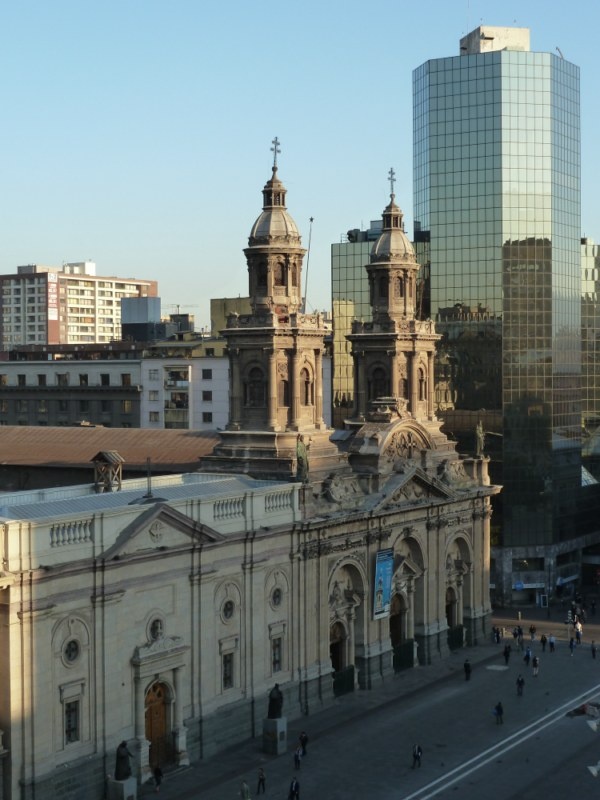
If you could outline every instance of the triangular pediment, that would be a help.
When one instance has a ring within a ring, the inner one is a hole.
[[[221,534],[205,525],[198,523],[165,503],[158,502],[154,504],[121,531],[113,545],[105,552],[104,557],[108,559],[156,550],[167,550],[191,546],[191,544],[216,543],[223,541],[225,537]]]
[[[373,507],[376,511],[402,506],[414,506],[436,502],[444,502],[454,498],[454,494],[449,487],[444,486],[439,480],[432,479],[418,468],[413,468],[405,473],[392,475],[383,488],[381,500]]]

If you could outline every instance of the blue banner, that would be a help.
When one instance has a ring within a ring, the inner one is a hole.
[[[391,594],[393,570],[393,549],[378,551],[376,557],[374,589],[374,610],[373,619],[379,619],[390,616],[391,600]]]

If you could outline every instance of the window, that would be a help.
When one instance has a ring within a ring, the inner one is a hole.
[[[300,371],[301,404],[305,406],[313,405],[314,396],[313,395],[313,384],[311,375],[308,369],[305,368]]]
[[[205,353],[206,357],[214,357],[214,348],[206,348],[206,349]]]
[[[149,393],[149,401],[158,401],[159,399],[159,392],[156,390],[150,390]]]
[[[88,386],[88,375],[86,374],[79,374],[79,385],[82,386]]]
[[[271,640],[271,651],[272,671],[273,673],[281,671],[282,667],[282,641],[281,637],[277,637]]]
[[[6,400],[0,400],[0,412],[5,413],[9,412],[8,411],[8,401]]]
[[[155,381],[159,380],[159,370],[157,369],[150,369],[148,373],[148,377],[150,381]]]
[[[47,385],[47,376],[44,374],[38,374],[37,378],[38,380],[38,386],[42,387]]]
[[[77,700],[69,701],[64,703],[65,743],[67,744],[79,741],[80,737],[79,724],[79,701]]]
[[[26,413],[28,410],[28,401],[23,399],[19,399],[18,401],[17,399],[17,411],[21,413]]]
[[[203,412],[202,415],[202,422],[205,423],[212,423],[213,419],[213,415],[212,412]]]
[[[48,413],[48,408],[47,401],[45,399],[37,401],[37,409],[38,413],[43,414]]]
[[[0,385],[4,386],[8,385],[8,378],[7,374],[0,374]]]
[[[26,386],[26,375],[22,374],[18,374],[17,378],[18,380],[18,386],[22,387]]]
[[[64,413],[68,411],[68,401],[66,400],[60,399],[58,402],[58,407],[59,411]]]
[[[202,400],[205,402],[212,402],[212,391],[202,391]]]
[[[80,400],[79,403],[79,411],[82,412],[89,412],[89,401],[87,400]]]
[[[56,378],[58,387],[59,386],[69,386],[68,373],[57,373]]]
[[[101,400],[101,412],[104,413],[110,413],[111,409],[111,402],[107,400]]]
[[[121,385],[125,387],[126,386],[131,386],[131,374],[129,373],[122,373],[121,376]]]
[[[249,372],[244,386],[245,392],[245,407],[264,407],[266,402],[266,390],[263,372],[259,367],[253,367]]]
[[[110,386],[110,374],[108,374],[104,373],[100,375],[100,380],[101,386]]]
[[[121,403],[121,412],[127,414],[131,413],[132,411],[132,401],[130,400],[122,400]]]
[[[205,380],[212,380],[212,369],[202,369],[202,379]]]
[[[149,422],[154,423],[158,423],[160,420],[160,415],[158,411],[150,411],[149,414]]]
[[[222,678],[223,690],[229,689],[233,687],[234,683],[233,669],[234,665],[233,661],[234,657],[234,653],[224,653],[222,656]]]

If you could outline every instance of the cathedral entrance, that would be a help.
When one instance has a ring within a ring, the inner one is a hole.
[[[391,642],[393,654],[393,667],[395,672],[399,672],[404,669],[408,669],[414,667],[414,647],[413,640],[407,638],[407,617],[408,611],[404,599],[401,595],[396,594],[392,597],[389,621],[390,642]]]
[[[330,655],[332,667],[334,671],[333,682],[333,690],[336,697],[354,690],[354,665],[346,666],[346,654],[347,638],[345,629],[341,622],[337,622],[331,627],[330,634]]]
[[[152,769],[170,762],[173,757],[173,745],[169,722],[170,712],[170,697],[168,687],[164,683],[156,682],[148,690],[145,700],[145,739],[150,742],[149,757],[149,762]]]
[[[464,647],[464,630],[463,626],[458,619],[458,599],[455,591],[452,587],[448,587],[446,593],[446,617],[448,629],[448,647],[453,651]]]

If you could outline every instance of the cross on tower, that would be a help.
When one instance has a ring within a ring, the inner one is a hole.
[[[274,154],[273,167],[276,168],[277,166],[277,156],[281,151],[280,147],[280,143],[277,136],[272,140],[272,145],[271,150]]]
[[[388,175],[388,176],[390,183],[391,195],[394,196],[394,185],[396,181],[395,176],[395,172],[393,168],[390,168]]]

